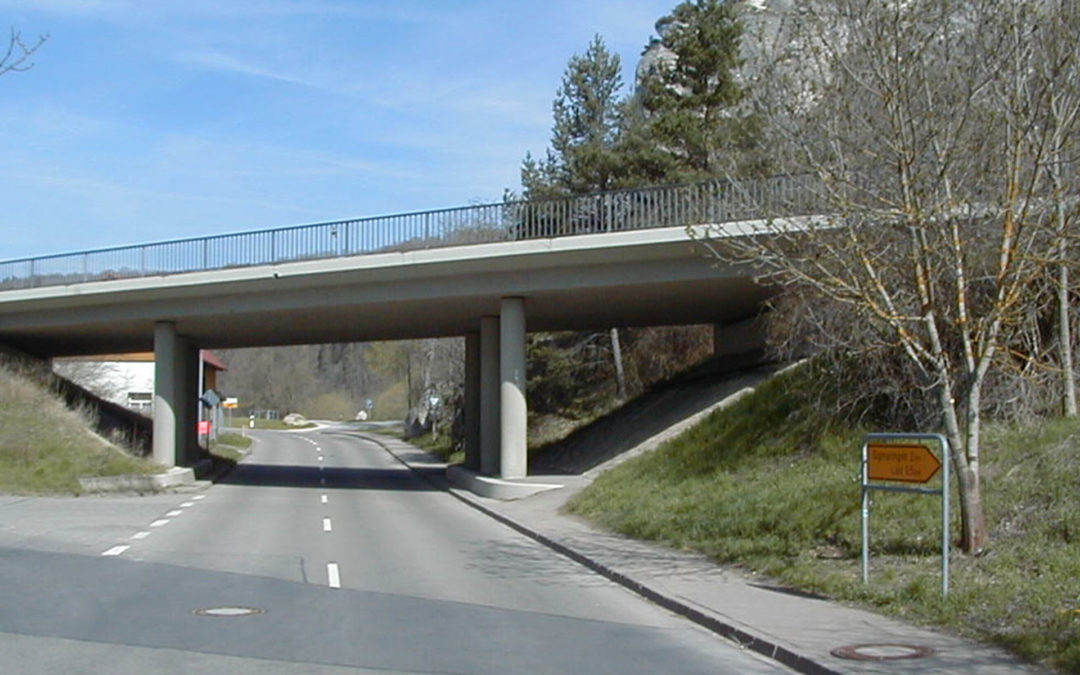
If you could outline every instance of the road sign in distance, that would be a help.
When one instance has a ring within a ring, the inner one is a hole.
[[[941,462],[927,446],[911,444],[897,445],[871,442],[867,447],[867,478],[873,481],[894,481],[912,483],[926,483],[941,469]]]

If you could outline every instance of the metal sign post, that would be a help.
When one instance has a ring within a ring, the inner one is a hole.
[[[861,490],[862,570],[863,582],[869,584],[869,538],[868,529],[869,507],[869,494],[872,490],[933,495],[940,495],[942,499],[942,519],[941,534],[942,556],[942,597],[946,598],[948,594],[949,554],[949,471],[948,442],[941,434],[900,434],[878,433],[865,435],[862,446]],[[939,470],[943,471],[940,489],[878,483],[873,481],[885,481],[922,484],[928,483]],[[939,458],[925,442],[935,442],[939,449]]]

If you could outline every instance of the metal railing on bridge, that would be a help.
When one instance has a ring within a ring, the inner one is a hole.
[[[815,178],[798,176],[745,181],[715,180],[691,184],[613,191],[559,199],[514,201],[195,238],[0,261],[0,291],[215,270],[388,252],[438,248],[482,243],[729,222],[767,217],[805,215],[817,212],[820,192]]]

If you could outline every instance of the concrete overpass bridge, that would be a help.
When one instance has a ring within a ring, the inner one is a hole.
[[[199,349],[464,336],[466,341],[466,465],[487,475],[518,479],[526,475],[525,331],[581,330],[633,325],[734,324],[754,315],[770,291],[755,284],[746,268],[717,266],[689,236],[688,228],[722,224],[721,236],[738,236],[766,216],[792,217],[815,212],[813,187],[805,180],[782,177],[747,186],[721,182],[605,193],[561,200],[504,203],[165,242],[0,262],[0,341],[41,357],[153,350],[157,355],[153,455],[164,466],[191,464],[196,458],[197,358]]]

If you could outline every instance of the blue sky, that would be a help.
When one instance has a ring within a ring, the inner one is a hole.
[[[568,59],[598,34],[623,58],[625,87],[656,19],[672,10],[677,0],[422,0],[399,2],[356,0],[0,0],[0,27],[18,29],[28,41],[48,33],[30,71],[0,76],[0,259],[495,201],[505,188],[518,189],[519,165],[526,151],[541,154],[549,141],[552,99]]]

